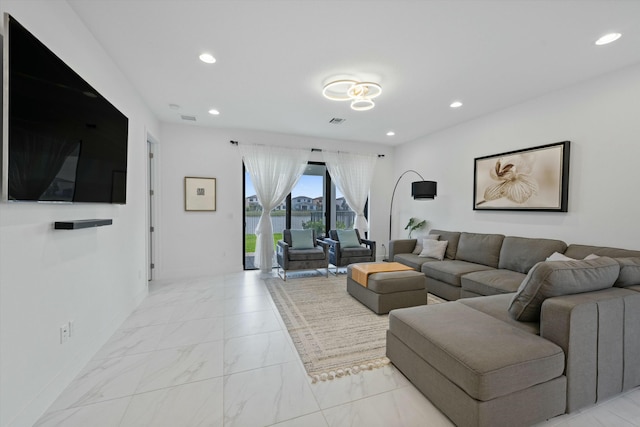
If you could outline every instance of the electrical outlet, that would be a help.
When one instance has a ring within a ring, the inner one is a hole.
[[[60,326],[60,343],[63,344],[67,342],[70,336],[69,333],[69,324],[67,323]]]

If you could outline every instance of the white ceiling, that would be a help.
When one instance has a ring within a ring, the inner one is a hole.
[[[544,0],[340,1],[292,0],[288,1],[198,0],[67,0],[124,73],[138,89],[146,103],[161,121],[183,123],[180,114],[197,116],[196,125],[261,130],[325,138],[399,144],[570,85],[640,62],[640,0]],[[342,75],[378,82],[384,88],[373,111],[353,112],[347,103],[333,102],[322,97],[321,90],[329,78]],[[595,39],[613,30],[624,34],[620,40],[607,46],[594,46]],[[205,51],[215,55],[217,62],[211,65],[200,62],[197,55]],[[448,108],[453,99],[465,102],[461,109]],[[347,119],[341,126],[328,123],[334,117]],[[206,112],[215,107],[221,115],[213,117]],[[397,132],[395,137],[385,136],[388,129]],[[180,105],[180,110],[169,109],[169,103]]]

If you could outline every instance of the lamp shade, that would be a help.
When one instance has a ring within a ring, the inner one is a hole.
[[[433,181],[416,181],[412,183],[412,195],[414,199],[434,199],[437,194],[437,182]]]

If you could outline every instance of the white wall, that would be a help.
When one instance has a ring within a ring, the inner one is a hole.
[[[161,129],[162,142],[157,146],[157,156],[159,176],[155,185],[159,208],[157,213],[155,273],[157,279],[169,279],[241,271],[243,259],[242,246],[244,237],[243,216],[242,161],[237,147],[229,143],[231,139],[243,143],[302,147],[355,152],[385,154],[378,161],[370,198],[370,212],[371,238],[380,242],[386,242],[388,230],[388,204],[392,188],[391,175],[393,164],[393,149],[387,146],[293,136],[273,133],[226,129],[213,129],[189,125],[162,124]],[[217,210],[213,212],[184,212],[184,183],[185,176],[212,177],[217,179]],[[314,153],[311,160],[322,161],[320,153]]]
[[[31,426],[147,293],[146,268],[146,139],[148,133],[157,134],[158,125],[130,85],[66,2],[43,0],[1,0],[0,12],[8,12],[107,98],[129,118],[128,201],[125,206],[83,204],[66,205],[0,202],[0,426]],[[68,231],[57,231],[52,228],[53,221],[112,217],[114,225],[95,229]],[[75,334],[65,345],[59,344],[59,326],[70,320],[75,322]]]
[[[407,196],[403,198],[394,220],[394,236],[405,236],[399,230],[411,216],[427,219],[433,228],[523,236],[557,238],[566,242],[640,249],[640,193],[637,188],[640,178],[640,64],[531,101],[420,139],[400,147],[396,150],[395,165],[396,173],[409,168],[416,169],[427,178],[438,181],[438,196],[434,201],[424,202],[413,201]],[[556,142],[571,140],[569,198],[568,213],[472,211],[474,158]]]

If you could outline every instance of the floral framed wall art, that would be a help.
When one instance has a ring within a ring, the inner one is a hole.
[[[474,195],[473,210],[509,210],[532,211],[548,211],[567,212],[569,173],[570,140],[556,143],[476,158],[474,162]]]
[[[185,177],[184,181],[185,189],[185,211],[216,211],[216,178],[189,177]]]

